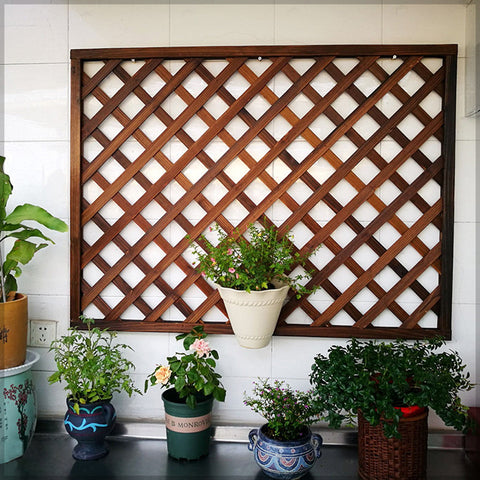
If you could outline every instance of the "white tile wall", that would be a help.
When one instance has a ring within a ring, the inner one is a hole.
[[[459,57],[465,57],[465,10],[464,6],[437,5],[433,8],[429,5],[384,5],[382,9],[382,42],[394,44],[415,44],[456,43],[459,47]]]
[[[170,8],[169,4],[113,5],[91,2],[69,2],[68,13],[68,48],[98,48],[133,47],[164,46],[168,45],[170,33]]]
[[[475,156],[476,151],[474,139],[473,140],[457,141],[456,152],[456,165],[455,188],[455,208],[454,217],[456,222],[475,222],[475,217],[477,206],[475,192],[476,184],[476,170],[478,167],[478,162]]]
[[[281,44],[372,44],[382,43],[382,20],[381,15],[382,9],[380,5],[364,5],[360,7],[353,7],[349,5],[334,5],[335,1],[330,5],[307,4],[297,5],[293,2],[289,5],[279,3],[276,7],[275,36],[276,43]]]
[[[453,339],[450,344],[458,350],[474,375],[476,345],[472,332],[475,328],[475,253],[473,248],[478,218],[473,202],[476,186],[473,176],[476,166],[474,155],[478,156],[478,139],[475,146],[475,120],[463,117],[464,104],[465,8],[462,4],[422,5],[398,5],[382,1],[351,5],[346,1],[333,4],[269,2],[257,5],[193,4],[162,2],[158,4],[111,5],[72,1],[67,4],[7,5],[5,11],[5,142],[1,146],[7,157],[7,167],[14,182],[14,200],[38,203],[68,221],[69,211],[69,49],[76,48],[206,45],[401,43],[458,43],[460,52],[458,80],[456,202]],[[252,382],[257,376],[281,378],[298,387],[308,388],[308,376],[315,353],[326,353],[330,345],[346,341],[341,339],[277,337],[264,350],[242,350],[231,335],[211,336],[211,343],[220,352],[219,369],[227,389],[227,403],[215,406],[214,416],[218,421],[259,423],[261,419],[242,406],[243,392],[251,389]],[[69,235],[54,234],[57,244],[40,253],[20,280],[23,289],[30,295],[30,318],[57,320],[59,334],[65,333],[69,323]],[[141,389],[147,373],[177,349],[174,334],[122,333],[119,340],[131,344],[135,351],[129,355],[137,366],[134,378]],[[52,357],[39,348],[42,357],[35,374],[39,396],[39,414],[64,415],[63,386],[48,386],[47,378],[53,369]],[[122,395],[115,400],[119,417],[158,419],[163,415],[159,389],[151,389],[147,395],[130,398]],[[317,220],[327,222],[333,214],[328,208],[319,206],[311,213]],[[312,169],[319,178],[327,178],[332,168],[320,160]],[[377,193],[387,204],[395,197],[395,192],[382,187]],[[325,119],[320,118],[317,125],[320,138],[325,136],[331,127]],[[372,299],[366,294],[356,299],[358,308],[366,309]],[[182,189],[178,185],[170,185],[164,193],[174,199]],[[291,214],[275,204],[273,211],[278,221]],[[365,182],[372,173],[367,164],[356,172]],[[236,139],[242,132],[242,126],[232,124],[227,128]],[[274,135],[281,135],[285,126],[278,122],[269,127]],[[328,296],[318,291],[318,301],[325,309],[328,305]],[[322,93],[329,88],[328,78],[320,78],[318,86]],[[382,156],[395,145],[387,140],[380,145]],[[377,234],[394,241],[397,235],[384,229]],[[328,249],[321,249],[315,262],[325,262]],[[271,174],[279,178],[286,174],[274,164]],[[262,155],[261,146],[251,145],[251,155]],[[193,207],[188,216],[194,224],[198,219]],[[364,210],[362,220],[369,222],[372,212]],[[344,156],[349,148],[346,143],[337,153]],[[366,256],[357,257],[359,263],[373,261]],[[414,219],[410,212],[405,212],[407,223]],[[345,281],[347,273],[340,273],[338,282]],[[222,154],[212,146],[211,156]],[[391,108],[392,104],[384,101],[382,108]],[[410,308],[407,296],[402,307]],[[383,277],[386,286],[389,281],[387,272]],[[299,142],[290,148],[303,149]],[[365,125],[364,135],[369,135],[369,126]],[[406,174],[416,174],[406,167]],[[193,291],[190,302],[196,302]],[[172,144],[164,148],[176,149]],[[111,211],[112,219],[118,212]]]
[[[253,3],[242,5],[227,5],[217,2],[197,4],[185,4],[172,2],[171,6],[170,27],[170,46],[201,45],[241,45],[272,44],[274,40],[274,8],[273,4]]]
[[[475,288],[476,288],[475,270],[476,266],[475,247],[475,223],[459,222],[455,224],[454,243],[454,271],[453,294],[453,299],[454,303],[463,304],[474,304],[476,296]]]
[[[5,55],[4,60],[6,64],[33,63],[64,63],[68,57],[68,3],[51,5],[44,3],[36,5],[22,6],[10,4],[4,5],[5,33]]]
[[[38,142],[51,141],[68,141],[69,132],[69,69],[67,63],[50,64],[33,63],[18,65],[6,65],[5,70],[5,130],[4,137],[5,141],[34,141]]]

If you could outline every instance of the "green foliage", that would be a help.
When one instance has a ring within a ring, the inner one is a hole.
[[[111,332],[106,329],[101,330],[97,327],[92,327],[94,320],[81,316],[82,321],[87,325],[87,331],[79,331],[76,327],[69,329],[69,334],[53,341],[49,351],[54,351],[54,357],[58,370],[48,378],[50,384],[66,381],[65,391],[69,392],[68,396],[74,403],[78,413],[79,404],[82,404],[111,399],[114,393],[124,391],[130,396],[135,392],[141,393],[134,385],[127,371],[135,368],[132,362],[123,357],[123,351],[132,348],[128,345],[115,343],[117,332]]]
[[[300,283],[303,279],[311,279],[311,271],[291,278],[288,274],[298,265],[305,265],[307,257],[301,256],[299,252],[294,252],[291,235],[279,236],[275,226],[259,228],[251,224],[248,229],[249,241],[236,230],[233,234],[236,239],[226,234],[217,223],[211,230],[216,232],[219,241],[215,246],[203,235],[197,240],[202,246],[192,243],[193,251],[199,262],[196,268],[205,277],[224,287],[247,291],[256,290],[266,290],[282,284],[287,284],[295,290],[298,298],[303,294],[312,293],[316,288],[310,290]]]
[[[320,354],[315,357],[310,376],[310,381],[314,388],[317,405],[326,411],[324,417],[332,428],[339,428],[344,420],[352,425],[359,409],[373,426],[382,422],[386,437],[398,436],[398,423],[402,415],[398,407],[405,406],[431,407],[445,423],[459,430],[468,428],[467,408],[460,403],[459,392],[471,390],[474,386],[469,380],[469,374],[464,372],[465,366],[456,352],[437,352],[445,343],[440,337],[427,340],[408,343],[402,339],[389,343],[371,341],[361,342],[356,339],[350,340],[346,347],[334,346],[329,349],[328,358]]]
[[[206,396],[212,395],[218,401],[225,401],[226,392],[220,381],[221,375],[215,372],[216,362],[219,356],[217,351],[211,349],[208,342],[204,340],[208,335],[204,331],[203,326],[197,325],[188,333],[184,333],[176,336],[177,341],[183,340],[183,346],[186,351],[167,358],[167,365],[158,365],[145,382],[145,393],[150,385],[160,384],[167,388],[174,388],[181,399],[185,399],[186,404],[191,408],[195,407],[198,396],[202,394]]]
[[[244,395],[244,404],[248,406],[255,412],[259,414],[265,418],[267,422],[267,429],[269,437],[281,441],[289,441],[294,440],[300,437],[306,426],[310,425],[318,420],[319,412],[316,405],[314,405],[311,391],[305,392],[294,390],[287,384],[282,381],[276,380],[271,384],[266,380],[259,379],[259,381],[254,382],[253,396]]]
[[[41,230],[23,224],[24,221],[34,221],[51,230],[65,232],[69,229],[63,221],[53,216],[41,207],[28,204],[18,205],[8,216],[6,212],[7,203],[13,189],[9,176],[5,173],[3,167],[6,158],[0,155],[0,254],[6,238],[16,239],[3,261],[4,256],[0,255],[1,270],[0,275],[0,302],[13,300],[17,289],[17,279],[21,273],[20,264],[25,265],[31,261],[35,253],[49,245],[45,242],[54,243],[51,239],[45,236]]]

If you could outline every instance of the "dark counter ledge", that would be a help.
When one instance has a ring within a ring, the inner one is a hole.
[[[1,479],[52,479],[150,480],[183,479],[242,480],[246,479],[263,480],[268,479],[254,462],[253,455],[247,448],[247,442],[249,427],[221,426],[216,428],[209,455],[197,461],[177,461],[168,456],[164,438],[165,430],[163,424],[131,423],[119,423],[108,440],[110,452],[106,457],[95,461],[75,461],[70,454],[76,442],[65,434],[61,421],[50,421],[40,420],[33,440],[25,455],[21,458],[0,466]],[[357,478],[357,456],[354,431],[318,430],[324,439],[323,454],[305,480],[327,479],[344,480]],[[429,434],[429,443],[427,479],[438,480],[477,479],[478,475],[462,448],[462,435],[442,433]]]

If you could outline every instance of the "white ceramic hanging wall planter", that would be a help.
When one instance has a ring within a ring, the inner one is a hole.
[[[275,329],[282,306],[289,289],[289,285],[274,289],[248,292],[224,287],[217,285],[220,295],[224,302],[231,325],[235,335],[240,345],[246,348],[262,348],[269,344],[272,335]]]

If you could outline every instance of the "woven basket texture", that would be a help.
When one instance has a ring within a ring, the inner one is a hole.
[[[363,416],[360,411],[358,417],[358,440],[359,476],[364,480],[422,480],[426,478],[427,443],[428,427],[427,420],[428,412],[426,408],[425,411],[416,416],[401,419],[399,426],[400,438],[386,438],[383,432],[383,424],[372,426]]]

